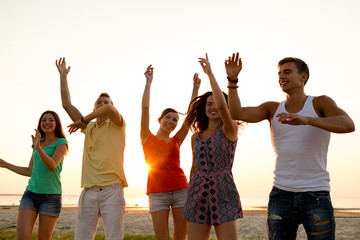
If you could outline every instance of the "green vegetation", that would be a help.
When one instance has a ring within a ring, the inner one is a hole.
[[[74,238],[74,232],[54,232],[53,235],[52,240],[73,240]],[[16,230],[12,230],[0,229],[0,240],[11,240],[16,239]],[[156,240],[155,236],[153,235],[133,235],[125,234],[124,239],[125,240]],[[95,240],[105,240],[105,234],[99,233],[97,234],[96,235]],[[36,240],[37,238],[37,233],[33,233],[32,240]]]

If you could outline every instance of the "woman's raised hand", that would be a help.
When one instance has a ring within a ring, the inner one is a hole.
[[[206,54],[206,58],[199,58],[199,62],[203,70],[206,74],[208,74],[212,73],[211,65],[210,64],[207,53]]]
[[[32,138],[33,145],[35,148],[36,150],[40,145],[41,135],[39,131],[36,129],[35,130],[35,134],[31,136]]]
[[[144,73],[145,76],[147,81],[151,84],[153,79],[153,71],[154,67],[153,69],[152,65],[149,65]]]
[[[66,66],[65,56],[64,58],[60,58],[58,62],[58,60],[56,60],[56,65],[58,70],[61,76],[62,75],[66,76],[68,74],[70,70],[70,65],[67,69]]]
[[[200,74],[196,73],[195,72],[193,79],[193,86],[194,88],[198,88],[199,90],[201,83],[201,79],[197,76]]]

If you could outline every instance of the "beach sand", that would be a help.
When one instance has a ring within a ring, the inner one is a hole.
[[[244,218],[238,220],[238,233],[239,239],[267,239],[266,220],[266,210],[249,210],[244,212]],[[154,235],[151,218],[148,210],[133,208],[126,208],[124,232],[127,234],[149,234]],[[337,210],[335,211],[336,223],[336,239],[360,239],[360,213],[352,212],[346,212]],[[76,212],[77,207],[63,207],[61,215],[54,230],[60,232],[67,231],[74,231]],[[17,206],[0,206],[0,229],[16,229]],[[297,239],[307,239],[305,232],[302,226],[299,226],[298,235]],[[104,226],[102,221],[99,221],[98,232],[104,232]],[[211,238],[217,239],[214,230],[212,229]],[[172,219],[170,216],[170,231],[172,231]],[[34,230],[37,231],[37,223]]]

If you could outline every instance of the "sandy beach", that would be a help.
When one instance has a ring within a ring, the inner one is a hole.
[[[266,210],[249,210],[244,212],[244,218],[238,220],[238,233],[239,239],[267,239],[266,224]],[[335,210],[336,224],[336,239],[360,239],[360,213],[350,212],[346,212],[339,210]],[[155,235],[152,226],[151,217],[147,210],[135,208],[127,208],[125,218],[125,234],[148,234]],[[76,212],[76,207],[63,207],[61,215],[57,223],[55,230],[60,232],[65,231],[74,231]],[[0,206],[0,229],[16,229],[17,206]],[[303,227],[300,225],[298,232],[298,239],[307,239]],[[101,220],[98,227],[98,232],[104,232],[104,227]],[[214,230],[212,230],[212,238],[216,238]],[[170,227],[172,232],[172,220],[170,216]],[[37,229],[37,224],[34,228]]]

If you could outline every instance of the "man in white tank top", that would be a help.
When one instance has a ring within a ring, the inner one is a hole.
[[[256,107],[242,107],[237,91],[238,75],[242,68],[242,63],[237,52],[226,60],[225,64],[229,86],[228,98],[231,115],[233,119],[254,123],[266,120],[270,121],[272,141],[277,158],[275,170],[274,185],[269,197],[268,212],[268,239],[283,239],[287,240],[296,239],[296,234],[299,224],[303,224],[309,239],[335,239],[335,224],[334,213],[330,197],[329,174],[326,169],[328,146],[331,132],[336,133],[346,133],[355,131],[354,123],[347,113],[336,105],[335,101],[327,96],[308,97],[304,91],[304,87],[309,77],[309,69],[305,62],[297,58],[284,58],[278,64],[279,85],[286,95],[286,100],[282,102],[266,102]]]

